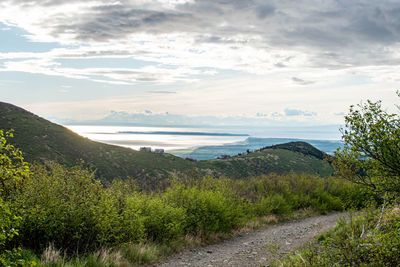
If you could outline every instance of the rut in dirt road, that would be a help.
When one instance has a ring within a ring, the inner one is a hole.
[[[325,215],[287,222],[262,229],[249,233],[240,235],[231,239],[212,245],[190,251],[186,251],[168,258],[165,262],[157,264],[156,266],[267,266],[278,257],[293,251],[318,235],[334,227],[338,218],[345,215],[342,212],[333,214]]]

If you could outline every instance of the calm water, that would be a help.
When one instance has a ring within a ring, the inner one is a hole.
[[[245,140],[249,136],[245,135],[237,135],[241,133],[231,133],[223,130],[199,128],[185,128],[163,127],[138,127],[116,126],[86,126],[64,125],[66,127],[82,136],[86,137],[92,140],[115,145],[127,147],[137,150],[143,146],[149,146],[153,148],[162,148],[168,151],[202,146],[219,145],[227,143],[231,143]]]

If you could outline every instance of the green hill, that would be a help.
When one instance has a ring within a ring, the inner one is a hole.
[[[301,141],[297,141],[295,142],[290,142],[282,144],[274,145],[269,147],[263,148],[260,150],[271,149],[282,149],[300,153],[307,156],[312,156],[318,159],[319,159],[323,160],[326,155],[327,154],[317,149],[311,145],[305,142]]]
[[[330,176],[333,172],[333,168],[322,159],[326,154],[307,143],[303,142],[292,142],[284,144],[263,148],[257,151],[223,159],[218,159],[203,161],[199,161],[200,168],[207,169],[212,173],[217,176],[223,175],[234,178],[241,178],[247,176],[255,176],[272,172],[280,174],[289,172],[308,173],[317,174],[321,176]]]
[[[0,102],[0,129],[7,130],[14,129],[14,138],[9,141],[21,149],[25,158],[28,162],[39,161],[43,162],[54,161],[69,166],[73,166],[83,160],[85,166],[96,171],[96,176],[105,182],[114,179],[121,179],[131,176],[143,181],[154,180],[166,177],[175,173],[193,176],[200,176],[206,174],[211,174],[217,176],[230,176],[236,178],[241,178],[271,172],[281,173],[290,172],[307,172],[324,176],[332,173],[331,167],[320,159],[320,151],[305,143],[271,147],[245,155],[237,156],[225,159],[206,160],[196,162],[187,160],[168,154],[160,154],[141,152],[126,148],[95,142],[80,136],[62,126],[50,122],[38,116],[23,109],[10,104]]]

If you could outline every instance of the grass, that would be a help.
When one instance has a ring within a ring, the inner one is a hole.
[[[282,174],[290,172],[316,174],[322,176],[328,176],[332,175],[333,171],[332,167],[326,162],[313,156],[302,154],[304,153],[290,151],[285,149],[263,149],[263,150],[244,155],[232,157],[224,160],[218,159],[197,162],[200,168],[213,170],[213,174],[222,175],[234,178],[240,178],[259,175],[267,173],[275,173]]]

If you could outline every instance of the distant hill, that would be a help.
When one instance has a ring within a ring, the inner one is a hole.
[[[305,142],[299,141],[296,142],[292,142],[270,146],[265,148],[260,149],[262,150],[269,149],[283,149],[295,152],[298,152],[307,155],[315,157],[315,158],[323,160],[326,155],[327,154],[317,149],[311,145]]]
[[[285,173],[289,172],[310,173],[317,174],[321,176],[328,176],[332,174],[333,170],[331,166],[326,162],[323,159],[327,154],[304,142],[292,142],[263,148],[257,151],[248,153],[242,153],[236,156],[226,158],[222,159],[218,159],[199,161],[199,166],[213,170],[213,174],[217,176],[224,175],[235,178],[240,178],[244,176],[254,176],[266,173]]]
[[[267,138],[253,137],[249,137],[242,141],[220,145],[212,146],[202,146],[194,148],[170,151],[171,154],[182,157],[188,157],[200,160],[213,159],[219,156],[224,154],[232,156],[245,152],[248,149],[252,151],[260,149],[262,147],[270,147],[279,144],[294,142],[305,142],[326,153],[331,154],[339,147],[342,146],[342,142],[338,140],[310,140],[290,138]],[[285,146],[280,148],[285,149]]]
[[[164,178],[173,174],[196,176],[207,174],[218,176],[230,176],[234,178],[240,178],[272,172],[280,173],[291,172],[307,172],[326,176],[332,173],[331,167],[325,162],[321,160],[320,151],[308,144],[301,143],[277,147],[265,148],[259,151],[244,155],[221,159],[198,161],[185,160],[179,157],[168,154],[161,155],[153,153],[141,152],[126,148],[95,142],[80,136],[62,126],[50,122],[30,112],[10,104],[0,102],[0,129],[7,130],[14,129],[14,138],[9,141],[21,149],[25,158],[29,162],[39,161],[43,162],[55,161],[68,166],[73,166],[83,160],[85,165],[96,172],[96,176],[105,182],[114,179],[122,179],[129,176],[145,181]]]

